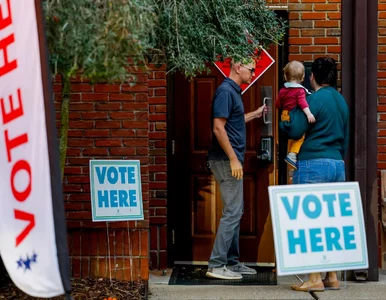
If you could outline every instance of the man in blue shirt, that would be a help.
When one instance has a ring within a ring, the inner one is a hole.
[[[212,252],[208,264],[208,270],[205,276],[221,279],[241,279],[243,274],[256,274],[255,270],[247,267],[238,261],[239,255],[239,240],[240,222],[243,212],[243,165],[246,146],[246,128],[245,123],[262,116],[266,111],[265,104],[252,112],[245,114],[241,96],[241,84],[249,84],[254,75],[255,62],[251,59],[242,63],[232,63],[230,74],[217,89],[213,99],[212,108],[212,127],[213,131],[212,146],[209,152],[209,165],[219,185],[223,204],[223,214],[218,229]]]

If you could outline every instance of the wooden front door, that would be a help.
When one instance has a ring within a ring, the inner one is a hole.
[[[222,204],[219,188],[212,174],[206,167],[206,155],[211,143],[211,102],[216,89],[222,82],[224,77],[216,68],[212,68],[211,74],[205,75],[199,75],[190,81],[180,74],[174,74],[171,87],[173,99],[172,107],[173,113],[168,115],[172,118],[170,136],[172,150],[170,154],[168,179],[169,183],[168,194],[169,201],[168,212],[172,246],[171,254],[175,263],[192,262],[207,262],[211,252],[219,222],[222,215]],[[276,148],[273,155],[273,162],[269,162],[256,158],[260,155],[261,142],[264,132],[264,123],[262,119],[256,119],[247,124],[247,147],[244,168],[244,213],[241,221],[240,240],[241,262],[258,262],[258,252],[269,252],[273,258],[273,245],[271,233],[265,234],[269,237],[264,239],[268,242],[261,243],[264,227],[270,231],[269,225],[265,226],[269,212],[268,186],[274,184],[277,177],[276,167]],[[277,89],[277,64],[275,63],[257,82],[244,93],[242,97],[246,113],[256,109],[263,104],[262,90],[271,87],[273,92],[271,99],[275,100]],[[268,52],[277,62],[277,47],[272,46]],[[272,123],[276,124],[276,117],[274,112]],[[274,125],[274,135],[277,130]]]

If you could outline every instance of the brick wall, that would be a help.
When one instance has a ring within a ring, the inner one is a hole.
[[[78,277],[109,277],[128,280],[147,280],[149,267],[149,167],[153,167],[155,163],[149,153],[150,140],[154,141],[159,138],[150,134],[149,129],[149,115],[150,109],[149,98],[158,93],[156,88],[149,91],[148,78],[154,76],[155,72],[151,73],[133,70],[137,77],[137,83],[134,87],[127,84],[98,84],[93,86],[86,82],[74,80],[71,87],[70,124],[66,167],[63,187],[65,195],[65,205],[68,229],[68,237],[72,269],[72,275]],[[142,187],[145,217],[145,221],[117,222],[112,222],[107,226],[105,222],[92,223],[91,218],[91,212],[89,178],[89,159],[140,159],[141,166]],[[61,84],[56,79],[54,86],[57,113],[59,118]],[[156,171],[152,170],[151,175]]]
[[[341,0],[290,0],[288,4],[289,14],[289,60],[298,60],[304,62],[310,62],[318,57],[327,55],[334,58],[338,64],[338,78],[340,78],[341,61],[340,57],[341,53]]]
[[[167,254],[166,250],[167,244],[167,184],[167,168],[166,145],[167,141],[166,128],[167,115],[166,80],[166,66],[158,67],[152,65],[149,74],[148,88],[149,102],[149,120],[150,124],[149,139],[149,171],[150,181],[149,185],[150,189],[150,208],[149,212],[150,228],[150,269],[164,269],[167,265]]]

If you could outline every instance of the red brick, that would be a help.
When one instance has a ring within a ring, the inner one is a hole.
[[[135,99],[135,96],[132,94],[126,94],[120,93],[118,94],[110,94],[109,99],[111,101],[131,101]]]
[[[166,132],[150,132],[149,134],[149,138],[152,139],[166,139]]]
[[[322,38],[314,38],[314,41],[316,45],[324,45],[335,44],[339,44],[339,39],[335,37],[324,37]]]
[[[326,51],[326,46],[302,46],[301,48],[303,53],[325,53]]]
[[[127,139],[123,140],[123,142],[124,146],[131,147],[139,147],[137,146],[147,147],[148,145],[148,140],[146,139],[140,139],[136,138],[138,139]]]
[[[91,219],[91,211],[79,211],[77,212],[67,212],[67,214],[66,218],[69,219]]]
[[[164,226],[160,226],[160,250],[166,250],[167,248],[167,227],[166,225]]]
[[[140,258],[140,265],[141,263],[140,272],[140,276],[141,280],[143,280],[147,281],[149,278],[149,262],[148,258]]]
[[[63,188],[63,192],[66,193],[77,192],[81,192],[82,190],[82,185],[78,184],[65,184]]]
[[[156,80],[150,80],[148,81],[148,85],[149,89],[151,87],[162,87],[166,86],[166,79],[158,79]]]
[[[92,119],[106,119],[107,117],[107,112],[83,112],[82,114],[82,118],[85,120]]]
[[[95,105],[95,109],[99,111],[102,110],[109,111],[116,110],[120,110],[121,108],[121,104],[119,103],[110,103],[104,104],[98,103]],[[90,108],[89,110],[91,110]]]
[[[152,250],[158,250],[158,226],[150,226],[150,245],[149,249]]]
[[[85,131],[85,137],[108,137],[109,135],[109,130],[101,129],[97,130],[89,130]]]
[[[313,21],[307,20],[308,21],[296,20],[291,20],[289,23],[290,28],[313,28]]]
[[[304,20],[325,20],[326,18],[326,13],[318,12],[303,12],[301,15],[301,19]]]
[[[157,79],[162,79],[166,78],[166,72],[158,71],[160,72],[152,72],[154,73],[154,77]]]
[[[155,90],[155,95],[158,96],[165,96],[166,94],[166,88],[158,88],[156,89]]]
[[[76,139],[72,138],[68,140],[68,146],[71,147],[92,147],[93,145],[93,140],[89,139]]]
[[[71,257],[71,272],[73,277],[78,278],[81,276],[81,262],[80,258]]]
[[[85,156],[104,156],[108,155],[108,149],[106,148],[87,148],[82,151],[82,154]]]
[[[301,37],[303,38],[289,38],[289,44],[294,45],[307,45],[312,43],[312,38],[310,37],[311,38],[307,38]]]
[[[120,156],[135,155],[136,151],[135,152],[135,148],[113,148],[111,149],[110,150],[110,154],[114,156]]]
[[[131,112],[110,112],[109,115],[111,119],[122,119],[131,120],[135,119],[135,114]]]
[[[117,93],[120,92],[121,88],[121,85],[115,84],[95,84],[94,89],[95,92],[113,93]]]
[[[122,123],[122,127],[125,128],[134,129],[148,128],[148,122],[144,121],[143,122],[135,121],[123,121]]]
[[[73,111],[88,111],[92,110],[94,106],[93,103],[70,103],[70,110]]]
[[[148,100],[148,94],[144,93],[138,93],[135,95],[135,99],[136,101],[140,101],[144,102]]]
[[[117,121],[96,121],[95,124],[95,128],[102,129],[116,129],[121,128],[121,122]]]
[[[148,89],[147,85],[143,84],[136,84],[133,86],[132,86],[128,84],[123,84],[122,87],[122,92],[147,92],[148,90]]]
[[[135,120],[138,121],[148,121],[149,119],[149,113],[144,111],[139,111],[135,112]]]
[[[166,121],[166,114],[153,114],[149,116],[149,121]]]
[[[156,181],[166,181],[167,179],[167,175],[165,174],[155,174],[155,177]]]
[[[330,53],[341,53],[341,46],[327,46],[327,52]]]
[[[317,11],[337,11],[339,9],[339,5],[337,4],[314,4],[314,10]]]
[[[70,119],[69,126],[71,128],[84,129],[93,128],[94,124],[94,122],[92,121],[71,121]]]
[[[290,28],[289,31],[289,36],[292,37],[300,37],[300,31],[301,30],[297,29]]]
[[[334,28],[339,27],[339,21],[333,20],[318,20],[316,21],[315,22],[315,27]]]
[[[289,60],[297,60],[302,62],[313,61],[313,55],[311,54],[290,54],[289,56]]]
[[[111,136],[114,137],[135,137],[135,135],[136,135],[134,130],[123,129],[120,129],[116,130],[112,130],[111,132]]]
[[[312,4],[307,4],[295,3],[291,3],[289,4],[288,5],[288,10],[291,11],[311,11],[312,9]]]
[[[300,18],[300,14],[297,12],[290,11],[289,14],[289,20],[299,20]]]
[[[312,37],[321,36],[325,36],[325,29],[302,29],[301,32],[301,36],[304,37]]]
[[[139,255],[142,256],[146,257],[148,254],[149,245],[148,244],[149,235],[148,234],[148,230],[141,230],[140,233],[140,251]]]
[[[95,140],[95,146],[98,147],[118,147],[122,146],[122,144],[121,140],[117,139],[108,139],[106,140]]]
[[[91,92],[93,88],[92,85],[88,84],[74,83],[72,83],[71,86],[71,92]]]
[[[146,103],[124,103],[122,109],[122,110],[131,111],[143,110],[146,111],[148,110],[148,104]]]
[[[81,174],[82,172],[82,168],[78,166],[67,166],[66,168],[65,166],[64,173],[67,174]]]
[[[328,19],[333,20],[341,20],[341,13],[339,12],[329,12],[327,13]]]
[[[82,101],[88,102],[99,101],[107,101],[108,99],[108,94],[104,94],[98,93],[100,94],[94,93],[83,93],[81,99],[82,97]]]
[[[84,176],[78,175],[76,176],[68,176],[67,178],[67,182],[70,183],[88,183],[90,179],[89,176]]]
[[[136,136],[139,137],[148,137],[149,135],[149,134],[148,130],[136,130]]]
[[[166,104],[167,102],[167,101],[166,97],[152,97],[150,98],[149,99],[149,104]]]

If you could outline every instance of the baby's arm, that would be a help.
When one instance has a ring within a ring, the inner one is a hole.
[[[303,111],[306,115],[309,123],[313,123],[315,122],[315,118],[313,114],[311,112],[309,108],[310,107],[307,107],[303,109]]]
[[[306,100],[305,91],[302,89],[301,89],[298,94],[298,104],[301,108],[307,117],[309,123],[313,123],[315,122],[315,118],[313,114],[311,112],[309,108],[309,106]]]

